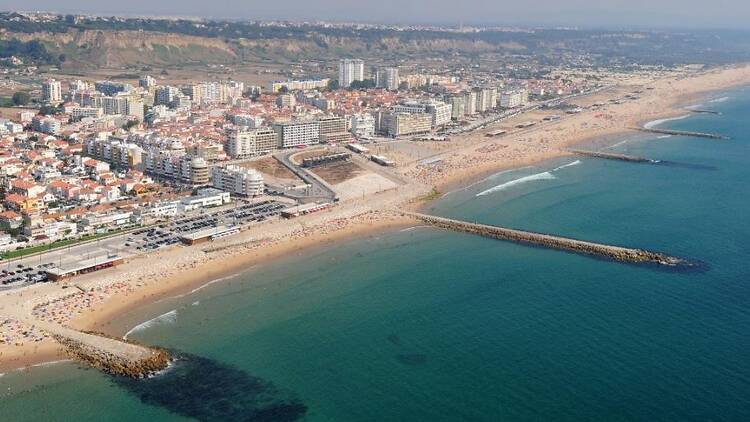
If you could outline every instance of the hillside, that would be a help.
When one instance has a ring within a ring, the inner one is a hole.
[[[197,63],[286,63],[310,60],[317,61],[356,56],[365,57],[372,61],[391,61],[435,57],[471,60],[508,57],[526,57],[543,63],[564,58],[569,62],[584,66],[626,66],[632,63],[666,65],[693,63],[722,64],[750,60],[750,38],[747,33],[699,31],[693,32],[536,29],[530,30],[507,30],[493,29],[466,31],[435,28],[426,29],[373,26],[177,20],[149,18],[102,18],[65,15],[33,15],[8,12],[0,14],[0,40],[40,41],[52,58],[62,57],[64,67],[122,67],[128,65],[175,65]]]

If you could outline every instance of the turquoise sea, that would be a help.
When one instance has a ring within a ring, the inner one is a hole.
[[[433,205],[429,212],[469,220],[655,250],[704,262],[703,272],[669,272],[421,227],[368,237],[282,259],[210,285],[191,294],[137,310],[125,319],[148,320],[129,334],[140,341],[172,348],[183,357],[168,372],[147,381],[118,380],[72,363],[60,363],[0,376],[0,421],[64,421],[258,420],[267,421],[737,421],[750,419],[750,89],[738,89],[717,95],[703,107],[721,111],[722,115],[696,115],[663,123],[661,127],[722,133],[732,137],[727,141],[677,137],[632,136],[608,142],[608,150],[663,160],[659,166],[581,158],[567,158],[491,176],[467,188],[451,192]]]

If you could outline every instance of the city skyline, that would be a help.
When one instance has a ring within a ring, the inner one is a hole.
[[[530,3],[491,2],[472,0],[456,4],[442,0],[435,2],[420,0],[407,3],[386,0],[377,3],[322,0],[303,2],[296,0],[284,0],[272,3],[252,1],[248,2],[229,0],[208,3],[192,0],[177,3],[167,2],[152,3],[139,0],[124,3],[105,0],[93,4],[75,1],[62,4],[46,0],[21,1],[11,0],[4,5],[4,10],[42,11],[107,15],[184,17],[218,19],[263,20],[291,20],[295,21],[314,20],[401,24],[471,25],[566,26],[589,27],[711,28],[716,29],[750,29],[750,5],[736,0],[720,0],[709,7],[694,0],[657,2],[611,0],[603,4],[592,5],[582,0],[570,0],[563,3],[550,0],[540,0]]]

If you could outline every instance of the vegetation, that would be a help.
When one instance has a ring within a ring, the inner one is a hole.
[[[62,112],[62,106],[45,105],[40,108],[39,113],[39,114],[44,115],[53,115]]]
[[[24,42],[17,39],[0,39],[0,58],[5,58],[16,57],[20,58],[26,62],[30,62],[38,64],[51,64],[56,65],[60,63],[59,56],[56,57],[48,52],[46,47],[39,41],[35,40]]]
[[[23,106],[28,105],[31,99],[30,96],[28,92],[20,91],[13,93],[12,100],[12,104],[18,106]]]
[[[376,83],[374,79],[366,79],[362,81],[353,81],[350,86],[350,89],[354,90],[375,88],[376,87]]]
[[[12,259],[52,250],[74,245],[88,241],[109,237],[119,234],[127,230],[126,228],[121,230],[117,230],[112,232],[87,235],[77,239],[69,239],[57,241],[49,244],[36,246],[13,251],[9,251],[1,255],[0,256],[1,259]]]
[[[438,187],[433,187],[431,191],[425,195],[420,198],[418,198],[422,201],[432,201],[437,199],[441,196],[441,192],[436,188]]]
[[[134,127],[139,125],[140,122],[136,119],[132,119],[134,120],[128,120],[122,127],[123,129],[127,131]]]

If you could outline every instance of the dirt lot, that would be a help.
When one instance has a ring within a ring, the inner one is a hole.
[[[257,170],[264,174],[280,180],[298,181],[299,179],[293,173],[274,158],[269,156],[262,159],[239,164],[241,167],[250,168]]]
[[[355,163],[350,161],[343,161],[313,168],[310,170],[320,177],[328,183],[334,185],[356,177],[367,172],[366,170],[365,170]]]

